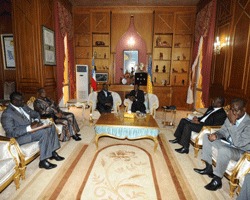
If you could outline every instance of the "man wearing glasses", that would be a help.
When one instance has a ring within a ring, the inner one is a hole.
[[[205,161],[206,167],[203,169],[194,169],[194,171],[198,173],[203,175],[207,175],[213,178],[211,182],[205,186],[206,189],[214,191],[221,188],[222,184],[221,180],[226,170],[230,160],[238,161],[241,157],[244,152],[250,150],[250,118],[246,111],[246,102],[242,99],[234,99],[231,103],[231,108],[228,113],[228,117],[223,125],[220,130],[212,134],[204,135],[203,141],[203,145],[202,160]],[[214,147],[218,150],[218,154],[216,162],[216,166],[213,171],[212,164],[212,147]]]

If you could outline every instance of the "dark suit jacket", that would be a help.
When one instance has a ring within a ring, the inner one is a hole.
[[[6,133],[6,136],[10,138],[12,137],[16,138],[19,144],[23,144],[31,142],[31,135],[27,133],[26,129],[31,123],[30,119],[34,119],[40,119],[40,117],[39,113],[33,110],[26,105],[23,107],[22,107],[25,112],[30,116],[30,118],[29,120],[28,118],[24,116],[19,112],[10,104],[9,105],[5,111],[3,113],[1,117],[1,122],[4,129]]]
[[[131,109],[132,113],[133,112],[139,111],[144,113],[146,112],[146,108],[144,103],[145,99],[145,96],[143,91],[142,90],[138,90],[136,94],[136,92],[137,91],[133,90],[127,95],[126,94],[126,98],[130,98],[128,97],[133,96],[135,97],[135,99],[132,104]]]
[[[113,98],[111,92],[107,91],[107,96],[106,98],[105,94],[103,90],[99,92],[98,91],[97,100],[97,110],[101,113],[110,113],[112,109],[113,105]],[[106,106],[105,104],[107,103],[111,103],[111,106]]]
[[[220,109],[214,112],[208,116],[208,117],[203,124],[205,126],[213,126],[222,125],[227,117],[227,115],[224,109],[222,108],[220,108]],[[210,106],[202,117],[199,117],[198,120],[201,121],[213,108],[214,107]]]

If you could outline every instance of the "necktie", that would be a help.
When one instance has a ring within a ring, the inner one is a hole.
[[[22,108],[20,106],[19,111],[22,115],[24,117],[27,119],[29,119]]]

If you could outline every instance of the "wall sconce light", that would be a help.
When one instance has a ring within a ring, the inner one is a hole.
[[[130,48],[133,48],[135,44],[135,39],[132,37],[130,37],[128,41],[128,44]]]
[[[230,37],[225,37],[225,41],[223,42],[220,41],[219,37],[216,37],[216,42],[214,44],[214,54],[217,55],[215,54],[220,54],[221,48],[225,46],[229,46],[230,42]]]

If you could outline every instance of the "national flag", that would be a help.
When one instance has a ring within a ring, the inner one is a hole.
[[[152,94],[153,92],[152,77],[152,57],[150,56],[149,58],[148,69],[147,84],[147,93],[148,93]]]
[[[96,91],[97,89],[96,74],[95,68],[95,64],[94,57],[92,59],[92,72],[91,83],[91,87],[93,91]]]

